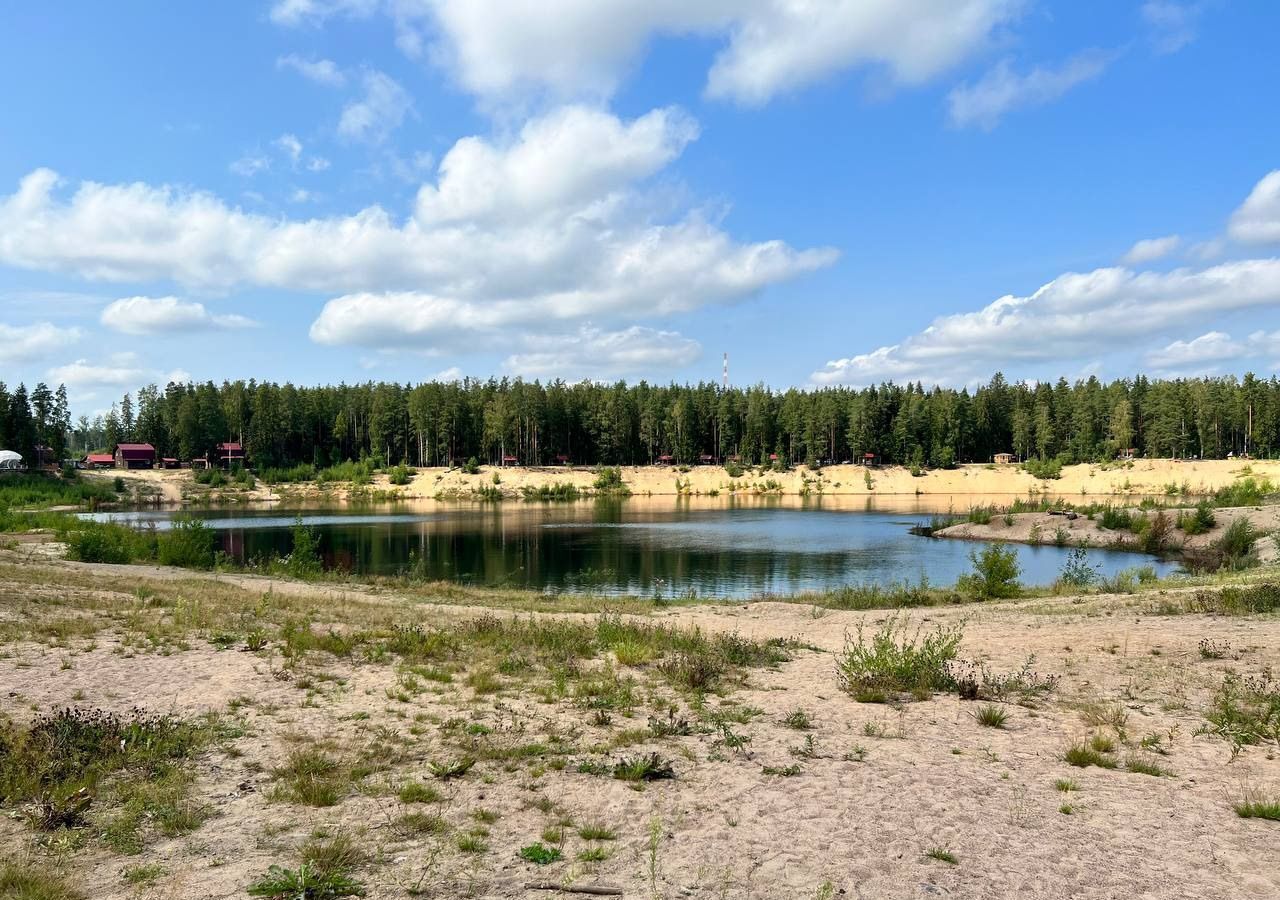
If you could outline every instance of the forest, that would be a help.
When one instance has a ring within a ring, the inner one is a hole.
[[[388,465],[445,466],[474,458],[485,464],[514,459],[521,465],[651,464],[666,456],[681,464],[736,458],[746,465],[766,462],[822,464],[859,459],[871,452],[883,463],[942,468],[965,462],[984,462],[1005,451],[1023,460],[1103,461],[1131,447],[1148,457],[1223,458],[1229,454],[1268,457],[1280,453],[1280,381],[1252,376],[1164,380],[1146,378],[1011,383],[998,373],[986,384],[972,390],[889,383],[861,389],[772,390],[764,386],[614,384],[481,380],[405,385],[386,382],[310,387],[254,381],[150,386],[122,398],[103,417],[70,419],[65,388],[0,386],[0,448],[13,449],[32,460],[36,444],[52,448],[54,459],[131,441],[152,443],[160,454],[185,459],[205,456],[221,441],[241,441],[253,466],[329,465],[368,457]]]

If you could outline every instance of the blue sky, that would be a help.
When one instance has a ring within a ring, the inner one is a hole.
[[[1012,378],[1274,372],[1280,355],[1280,124],[1275,97],[1280,6],[1227,0],[834,0],[801,4],[779,0],[284,0],[200,7],[82,4],[55,12],[10,4],[0,15],[0,77],[5,123],[0,148],[0,380],[67,382],[76,411],[92,413],[148,381],[258,377],[300,383],[493,375],[666,381],[716,379],[727,350],[734,382],[791,386],[915,380],[963,386],[1001,369]]]

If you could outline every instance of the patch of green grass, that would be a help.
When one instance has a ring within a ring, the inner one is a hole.
[[[296,871],[276,865],[270,866],[266,873],[247,888],[248,895],[266,900],[335,900],[339,898],[365,895],[364,886],[345,872],[321,872],[302,863]]]
[[[983,705],[974,714],[975,719],[981,726],[999,729],[1004,728],[1008,720],[1008,714],[1006,710],[996,705]]]
[[[1266,796],[1254,790],[1248,790],[1241,799],[1232,806],[1239,818],[1256,818],[1280,822],[1280,796]]]
[[[1270,742],[1280,743],[1280,685],[1268,671],[1261,675],[1240,677],[1234,673],[1226,674],[1206,714],[1208,725],[1202,730],[1219,736],[1229,741],[1237,755],[1244,747]]]
[[[0,861],[0,898],[7,900],[83,900],[84,895],[67,885],[65,881],[51,871],[47,863],[38,864],[14,859]]]
[[[476,760],[472,757],[462,757],[457,759],[440,762],[433,761],[429,763],[428,768],[433,777],[445,781],[456,779],[465,776],[475,764]]]
[[[655,752],[649,755],[623,759],[615,764],[612,770],[613,778],[621,780],[635,782],[675,779],[675,772],[671,762],[665,759]]]
[[[455,839],[455,845],[460,852],[471,854],[479,854],[488,851],[488,844],[483,835],[473,832],[459,833]]]
[[[1104,751],[1098,749],[1090,743],[1081,742],[1072,745],[1064,752],[1063,760],[1070,765],[1082,768],[1093,766],[1108,769],[1117,769],[1117,763],[1114,758]]]
[[[343,795],[347,781],[343,766],[339,761],[319,750],[308,748],[291,751],[284,765],[274,772],[282,798],[298,804],[316,807],[328,807],[336,805]]]
[[[616,830],[610,827],[600,823],[586,823],[578,828],[577,833],[582,840],[589,841],[611,841],[616,840],[617,836]]]
[[[521,848],[517,853],[520,858],[540,866],[548,865],[562,859],[562,851],[557,847],[548,847],[539,841]]]
[[[121,875],[124,880],[130,884],[137,885],[149,885],[167,874],[166,868],[162,865],[157,863],[126,867],[122,870]]]
[[[399,801],[406,804],[419,803],[440,803],[443,799],[443,795],[434,786],[415,781],[411,781],[402,785],[398,792]]]
[[[1066,778],[1060,778],[1055,780],[1054,785],[1055,790],[1064,793],[1068,793],[1081,790],[1079,784],[1072,779]]]
[[[498,821],[500,816],[497,812],[481,807],[479,807],[471,811],[471,817],[478,822],[486,824],[492,824]]]
[[[781,722],[789,728],[797,730],[809,730],[814,727],[812,719],[806,710],[802,708],[796,708],[788,713]]]
[[[959,861],[958,857],[950,851],[942,848],[934,848],[925,852],[925,857],[952,865],[958,865]]]
[[[610,858],[613,852],[611,848],[604,846],[596,846],[579,851],[577,855],[578,860],[584,862],[602,862]]]
[[[1125,769],[1130,772],[1159,777],[1172,777],[1174,773],[1159,763],[1148,755],[1136,753],[1131,753],[1125,759]]]
[[[855,639],[847,639],[843,653],[837,658],[837,679],[841,688],[860,702],[885,702],[905,693],[923,700],[937,690],[949,689],[954,683],[946,665],[956,657],[963,634],[963,626],[938,626],[926,634],[920,626],[913,633],[908,631],[908,624],[892,615],[868,641],[860,623]]]
[[[439,815],[420,812],[412,812],[400,816],[396,821],[396,826],[403,831],[415,834],[430,834],[435,835],[442,834],[448,830],[448,825],[445,819]]]

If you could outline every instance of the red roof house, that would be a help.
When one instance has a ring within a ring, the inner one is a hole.
[[[128,469],[152,468],[156,461],[156,451],[150,443],[122,443],[117,445],[114,459],[117,467]]]
[[[217,459],[220,465],[225,468],[229,468],[236,463],[243,464],[245,457],[244,449],[240,443],[236,442],[226,442],[217,445]]]
[[[86,456],[85,463],[86,467],[92,469],[101,469],[114,467],[115,463],[115,458],[112,454],[106,453],[91,453]]]

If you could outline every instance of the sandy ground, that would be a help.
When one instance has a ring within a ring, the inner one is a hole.
[[[1227,671],[1256,674],[1280,659],[1280,618],[1150,614],[1167,595],[1039,600],[919,611],[914,621],[927,625],[966,622],[961,655],[1009,672],[1034,656],[1036,670],[1062,678],[1055,695],[1032,708],[1008,703],[1009,726],[1001,731],[977,725],[972,705],[946,695],[897,707],[857,703],[837,689],[833,662],[851,630],[884,620],[886,613],[835,612],[782,603],[684,607],[653,614],[671,624],[758,638],[793,637],[811,646],[774,670],[751,670],[746,685],[708,705],[761,711],[734,729],[751,743],[730,751],[714,733],[646,740],[625,753],[655,750],[674,760],[678,778],[635,791],[622,782],[574,771],[586,748],[645,722],[645,709],[603,728],[572,702],[546,703],[509,678],[498,695],[475,697],[461,680],[403,701],[390,699],[396,668],[314,654],[286,680],[275,652],[219,651],[202,638],[150,648],[131,635],[122,611],[99,634],[53,645],[15,636],[0,648],[0,705],[16,719],[83,697],[120,712],[135,706],[187,715],[225,708],[242,697],[249,733],[235,743],[236,755],[209,753],[198,761],[198,793],[216,815],[189,836],[156,841],[137,857],[118,857],[95,845],[52,861],[92,898],[231,898],[271,863],[295,864],[297,847],[316,829],[344,828],[373,855],[358,873],[373,898],[405,897],[417,885],[427,896],[509,898],[558,896],[525,888],[528,881],[617,885],[633,898],[1227,898],[1280,896],[1280,824],[1238,818],[1230,807],[1246,786],[1280,793],[1276,747],[1251,747],[1235,759],[1222,739],[1198,733],[1206,706]],[[320,810],[271,799],[271,771],[303,735],[349,752],[375,745],[399,748],[386,781],[423,776],[427,760],[446,752],[435,724],[457,716],[491,727],[491,740],[567,740],[575,747],[563,772],[533,762],[482,764],[465,779],[447,783],[439,812],[460,828],[478,805],[499,813],[482,854],[462,855],[445,840],[404,833],[394,823],[406,807],[386,791],[354,790],[337,806]],[[249,605],[287,596],[310,609],[315,627],[347,621],[368,603],[391,621],[440,623],[485,612],[474,607],[419,606],[389,591],[333,589],[262,579],[214,583],[185,571],[48,562],[24,548],[0,553],[0,627],[130,608],[209,590],[241,592]],[[1134,747],[1146,735],[1160,735],[1171,777],[1067,766],[1060,757],[1068,744],[1102,729]],[[617,828],[609,859],[589,864],[572,860],[589,845],[570,833],[563,862],[539,869],[515,855],[560,815]],[[19,819],[0,819],[0,847],[45,858]],[[165,872],[151,887],[131,887],[120,877],[124,866],[159,864]],[[1090,727],[1083,717],[1102,703],[1123,711],[1123,731]],[[799,706],[814,719],[813,731],[794,731],[781,720]],[[1225,659],[1203,659],[1196,646],[1207,637],[1230,649]],[[626,668],[648,692],[661,693],[648,667]],[[766,775],[763,766],[802,768],[794,778]],[[956,866],[925,857],[935,847],[955,854]],[[1064,796],[1053,785],[1072,777],[1080,789]],[[814,752],[801,759],[791,752],[811,736]],[[660,837],[652,854],[649,828],[656,821]],[[553,800],[556,814],[533,804]]]
[[[1092,520],[1082,516],[1071,519],[1066,516],[1047,513],[1019,513],[1009,516],[1010,523],[1001,515],[995,515],[987,525],[964,522],[934,532],[937,537],[982,540],[994,540],[1027,543],[1063,543],[1070,546],[1140,549],[1139,537],[1128,530],[1105,530],[1096,518]],[[1202,535],[1188,536],[1173,527],[1178,513],[1170,510],[1170,538],[1168,547],[1170,551],[1193,550],[1207,547],[1220,539],[1234,521],[1245,518],[1260,532],[1266,535],[1255,543],[1255,552],[1260,562],[1270,564],[1280,561],[1280,544],[1269,535],[1280,532],[1280,506],[1214,509],[1216,524]],[[1132,507],[1132,514],[1150,517],[1156,514]]]
[[[1013,497],[1037,494],[1074,498],[1161,495],[1171,486],[1196,494],[1209,493],[1247,474],[1280,482],[1280,462],[1224,460],[1189,462],[1166,460],[1138,460],[1106,467],[1087,465],[1065,467],[1061,479],[1038,480],[1016,466],[964,465],[952,470],[933,470],[915,478],[903,467],[828,466],[816,473],[801,465],[783,473],[751,469],[735,480],[720,466],[691,466],[686,473],[675,467],[622,467],[623,480],[635,495],[709,494],[713,492],[769,492],[869,496],[909,495],[973,497],[975,501],[1008,503]],[[597,478],[589,468],[484,468],[474,476],[457,469],[421,468],[408,486],[392,487],[384,476],[377,477],[373,489],[397,493],[407,499],[427,499],[442,495],[468,495],[477,489],[494,487],[495,470],[500,480],[496,486],[509,496],[518,496],[521,488],[567,482],[588,490]],[[192,482],[189,470],[125,472],[126,481],[156,486],[166,501],[178,502],[185,496],[197,496],[205,491]],[[274,489],[261,483],[251,492],[221,492],[248,500],[267,500],[290,496],[344,497],[348,491],[337,486],[324,492],[314,485],[283,485]]]

